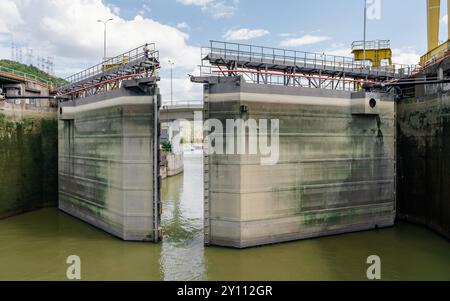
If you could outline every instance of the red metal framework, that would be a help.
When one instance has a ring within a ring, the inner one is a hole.
[[[211,41],[211,46],[202,49],[202,64],[200,68],[201,76],[243,76],[246,80],[254,83],[327,89],[352,90],[359,90],[362,84],[370,84],[410,77],[418,66],[396,65],[374,68],[352,58],[315,53],[311,53],[250,45],[223,42]]]
[[[220,74],[223,76],[231,75],[233,76],[242,75],[245,79],[258,84],[266,84],[290,86],[330,89],[339,89],[344,90],[351,89],[355,90],[355,86],[359,86],[363,84],[373,84],[377,82],[371,80],[357,79],[344,77],[343,75],[330,76],[314,74],[296,73],[286,73],[274,72],[256,71],[249,69],[240,69],[238,70],[213,70],[212,74]]]
[[[78,73],[66,79],[68,83],[58,88],[58,96],[66,96],[71,99],[78,98],[83,98],[121,88],[123,81],[131,79],[157,77],[157,73],[160,66],[159,57],[159,53],[155,48],[155,44],[146,44],[141,46],[113,58],[107,60],[102,63]]]

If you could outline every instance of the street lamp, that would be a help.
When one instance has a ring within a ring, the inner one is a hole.
[[[111,21],[113,21],[112,17],[111,19],[105,20],[99,20],[96,22],[103,23],[104,25],[104,56],[103,60],[105,61],[107,57],[106,46],[107,32],[106,34],[107,23]]]
[[[169,63],[171,68],[171,73],[170,71],[171,79],[171,105],[173,105],[173,70],[174,62],[172,60],[168,60]]]
[[[366,54],[366,39],[367,21],[367,0],[364,0],[364,31],[363,48],[363,64],[365,68]]]

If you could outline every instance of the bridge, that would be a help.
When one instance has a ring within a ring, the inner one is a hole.
[[[54,88],[51,82],[31,74],[0,66],[0,93],[8,97],[19,96],[49,96],[53,92]]]
[[[164,101],[160,111],[160,121],[164,123],[168,123],[177,120],[181,120],[181,119],[189,121],[194,121],[195,115],[193,115],[197,112],[203,113],[203,101],[199,100],[195,100],[191,101],[180,101],[169,103]]]

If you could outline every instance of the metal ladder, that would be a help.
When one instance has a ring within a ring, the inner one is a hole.
[[[210,207],[210,191],[209,189],[210,179],[209,158],[207,146],[208,144],[206,131],[204,131],[204,160],[203,158],[204,164],[204,244],[209,245],[211,241],[211,221],[210,212],[211,214]],[[210,110],[209,95],[209,85],[205,83],[204,88],[204,107],[203,116],[204,120],[209,119]]]

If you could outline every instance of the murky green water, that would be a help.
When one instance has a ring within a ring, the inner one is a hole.
[[[366,260],[369,255],[379,255],[382,260],[382,279],[387,280],[450,280],[450,243],[426,229],[408,224],[400,224],[395,228],[369,232],[365,232],[243,250],[203,247],[202,226],[202,175],[201,156],[187,156],[186,161],[186,170],[184,175],[166,180],[163,188],[165,237],[162,244],[126,243],[54,209],[46,209],[0,221],[0,280],[65,280],[67,256],[74,254],[80,256],[82,261],[82,276],[84,280],[296,280],[365,280],[367,265]]]

